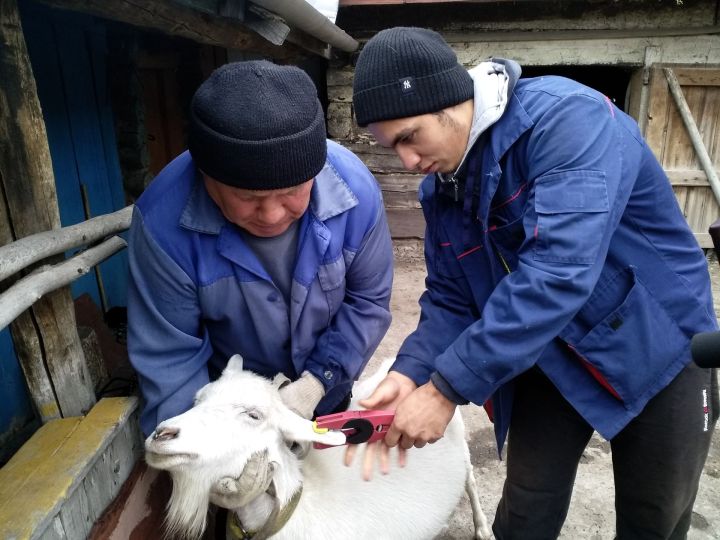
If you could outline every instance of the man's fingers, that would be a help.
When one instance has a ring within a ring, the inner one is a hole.
[[[385,475],[389,474],[390,470],[390,460],[389,456],[390,452],[390,448],[386,445],[380,441],[378,441],[378,447],[380,451],[380,470],[381,474]]]
[[[359,445],[351,444],[346,447],[346,450],[344,456],[344,466],[351,466],[357,451],[357,446]]]
[[[397,395],[397,390],[391,382],[387,381],[383,381],[368,398],[359,401],[360,405],[368,409],[378,408],[379,406],[391,403]]]
[[[390,427],[384,439],[384,443],[389,447],[397,446],[399,441],[402,434],[397,428],[395,428],[393,423]]]
[[[407,462],[407,450],[400,448],[398,450],[398,463],[401,468],[405,467]]]
[[[362,476],[365,481],[370,481],[372,478],[372,474],[374,466],[376,450],[376,443],[369,443],[364,446],[366,446],[363,458],[363,467]]]
[[[408,436],[402,436],[399,443],[401,448],[407,450],[413,447],[415,443],[415,439],[407,437]]]

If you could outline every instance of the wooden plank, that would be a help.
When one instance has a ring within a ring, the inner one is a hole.
[[[415,195],[416,199],[419,187],[425,175],[409,174],[394,174],[390,175],[386,174],[376,174],[375,177],[383,191],[392,191],[411,192]]]
[[[566,41],[587,42],[593,40],[605,41],[667,37],[681,37],[718,34],[718,27],[710,26],[692,27],[644,28],[620,28],[616,29],[596,28],[569,29],[551,29],[543,30],[540,37],[536,33],[523,30],[517,31],[458,32],[444,32],[444,38],[450,43],[491,41],[489,42],[558,41]]]
[[[77,537],[68,536],[65,531],[60,516],[55,516],[52,521],[50,525],[37,537],[40,540],[72,540]]]
[[[29,310],[21,314],[10,327],[12,337],[19,362],[34,406],[40,420],[44,423],[62,416],[60,405],[56,396],[49,374],[44,366],[42,349],[38,335],[35,330],[32,314]]]
[[[680,208],[686,220],[688,219],[687,209],[688,189],[687,187],[674,186],[673,189]]]
[[[456,3],[468,0],[339,0],[339,7],[360,6],[390,5],[411,4],[433,4]],[[474,3],[508,3],[512,0],[470,0]]]
[[[628,87],[628,99],[626,105],[625,111],[636,120],[640,127],[642,132],[644,132],[647,115],[646,111],[647,103],[642,103],[644,94],[642,90],[645,88],[644,80],[645,68],[633,71]],[[644,118],[641,116],[645,111]]]
[[[96,401],[91,377],[84,360],[84,355],[78,334],[72,298],[68,286],[48,294],[34,304],[32,310],[39,324],[39,328],[45,354],[47,366],[63,416],[73,416],[86,413]]]
[[[374,145],[359,143],[342,143],[348,148],[356,154],[365,164],[371,171],[383,173],[394,172],[406,172],[400,160],[392,149],[382,147],[378,145]]]
[[[63,505],[58,515],[68,538],[85,538],[91,529],[98,515],[91,511],[88,495],[84,489],[76,489],[67,501]]]
[[[672,186],[693,187],[709,187],[710,186],[704,171],[700,170],[667,170],[665,171]]]
[[[417,200],[417,197],[415,193],[407,192],[399,192],[389,191],[382,193],[384,204],[386,209],[395,208],[421,208],[420,204]]]
[[[673,67],[673,70],[679,83],[683,86],[720,86],[720,69],[716,68],[690,67]]]
[[[387,209],[386,213],[392,238],[424,238],[425,228],[424,216],[422,210],[418,209]]]
[[[570,40],[546,40],[543,32],[525,32],[529,36],[534,36],[534,41],[503,41],[492,36],[478,37],[479,41],[473,41],[466,37],[457,43],[452,43],[460,62],[467,67],[476,65],[497,53],[500,44],[504,58],[513,58],[523,66],[536,66],[559,65],[567,66],[580,65],[644,66],[647,47],[656,47],[660,53],[656,61],[705,65],[710,57],[716,56],[720,39],[717,35],[640,38],[627,37],[615,39],[607,38],[595,40],[584,39]]]
[[[282,46],[273,45],[248,28],[240,21],[223,17],[216,17],[176,3],[159,0],[118,0],[111,2],[104,0],[40,0],[45,3],[59,8],[88,13],[99,17],[123,22],[131,25],[160,31],[169,35],[182,37],[200,43],[233,49],[239,49],[256,52],[273,58],[291,60],[307,56],[306,50],[287,42]]]
[[[87,416],[56,420],[43,426],[0,471],[0,538],[27,538],[51,526],[66,502],[72,501],[79,510],[84,503],[82,498],[73,500],[72,495],[93,473],[98,492],[87,491],[87,510],[99,516],[98,504],[107,504],[118,490],[122,475],[127,475],[131,467],[124,460],[136,458],[137,452],[128,451],[129,442],[121,436],[123,430],[130,430],[137,435],[137,397],[123,398],[107,398],[100,401]],[[74,508],[68,507],[64,526],[79,526],[77,517],[69,517]],[[116,443],[118,449],[116,454],[111,450]]]
[[[650,85],[648,114],[645,137],[648,145],[651,149],[660,163],[665,167],[664,160],[666,145],[666,132],[671,104],[667,82],[661,69],[657,68],[652,68],[650,76]]]
[[[67,479],[63,478],[56,484],[51,476],[34,481],[37,469],[45,463],[49,463],[48,454],[54,457],[54,451],[62,446],[65,440],[72,436],[80,422],[81,418],[69,418],[53,421],[44,425],[13,457],[0,471],[0,536],[4,538],[29,538],[34,530],[42,531],[46,529],[64,529],[58,517],[57,521],[58,527],[52,525],[55,518],[56,507],[54,500],[58,491],[64,492],[67,485]],[[35,509],[31,517],[26,510],[31,508]]]

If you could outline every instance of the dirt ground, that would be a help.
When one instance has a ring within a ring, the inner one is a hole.
[[[610,445],[596,434],[588,445],[580,464],[569,513],[560,537],[566,540],[610,540],[614,538],[614,525],[615,519]],[[419,313],[417,301],[424,288],[425,271],[421,243],[413,241],[395,241],[396,266],[392,302],[393,323],[370,363],[371,369],[384,359],[395,355],[403,340],[416,326]],[[505,462],[498,459],[492,427],[481,407],[469,405],[462,408],[472,460],[481,498],[481,503],[490,524],[493,520],[496,508],[501,495],[505,472]],[[720,430],[716,430],[696,501],[689,536],[690,540],[720,540]],[[465,496],[451,518],[447,531],[436,540],[456,540],[472,538],[473,530],[469,504]],[[720,315],[720,266],[712,253],[708,258],[713,284],[716,310]]]

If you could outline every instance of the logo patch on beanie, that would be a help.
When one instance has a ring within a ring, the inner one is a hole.
[[[415,85],[413,77],[404,77],[399,80],[400,87],[403,94],[410,94],[415,92]]]

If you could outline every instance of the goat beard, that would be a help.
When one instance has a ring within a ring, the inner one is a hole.
[[[167,506],[167,513],[165,521],[165,538],[171,539],[180,538],[184,540],[196,539],[201,537],[207,525],[207,518],[211,481],[206,477],[178,472],[171,473],[173,485],[172,493]]]

